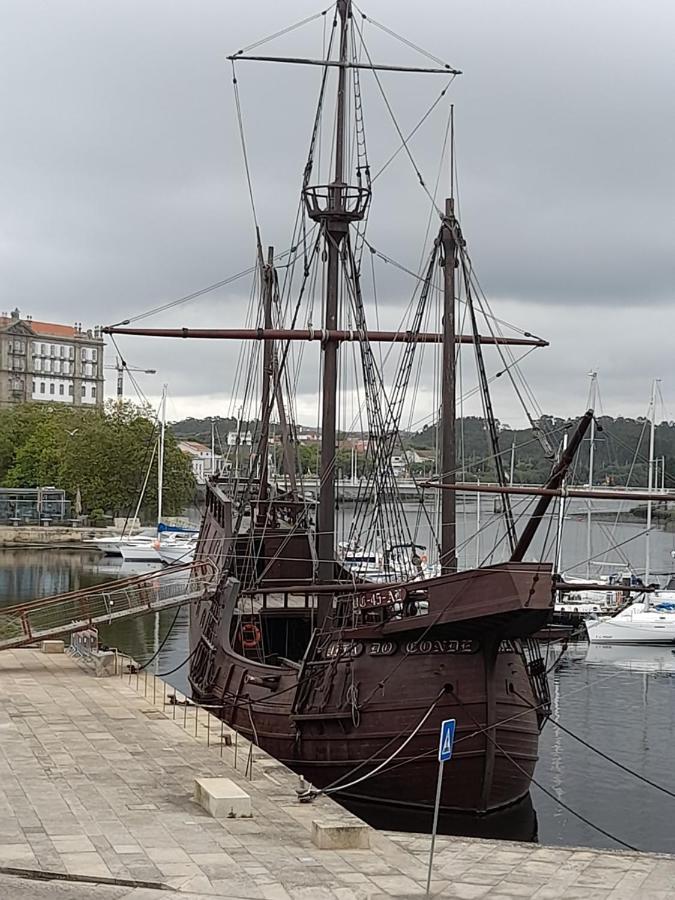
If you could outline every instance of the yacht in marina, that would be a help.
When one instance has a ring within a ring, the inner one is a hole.
[[[666,644],[675,643],[675,589],[655,592],[652,596],[646,595],[644,600],[639,600],[624,608],[614,615],[589,618],[585,623],[589,641],[593,643],[613,643]]]

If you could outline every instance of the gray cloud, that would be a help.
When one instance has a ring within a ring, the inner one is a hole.
[[[675,212],[675,121],[671,71],[675,39],[675,12],[668,0],[654,0],[638,9],[626,0],[474,2],[429,0],[419,9],[397,0],[386,4],[373,0],[365,10],[465,71],[454,83],[462,221],[481,280],[498,314],[552,340],[552,348],[529,356],[525,369],[545,410],[570,414],[584,406],[587,370],[600,368],[607,412],[643,413],[650,376],[661,375],[668,396],[672,357]],[[42,3],[37,0],[5,0],[0,41],[0,113],[4,127],[0,150],[0,259],[5,309],[17,305],[37,318],[90,323],[112,322],[225,277],[253,262],[253,226],[243,173],[227,53],[317,9],[309,0],[289,4],[163,0]],[[265,242],[288,246],[320,72],[241,63],[238,70],[258,213]],[[175,414],[226,412],[236,346],[124,339],[120,343],[130,363],[160,370],[142,384],[154,397],[168,380]],[[378,248],[416,269],[428,216],[428,202],[402,153],[377,182],[369,237]],[[143,324],[170,325],[243,324],[249,286],[243,282]],[[406,132],[437,96],[443,80],[390,74],[381,77]],[[374,85],[363,80],[370,156],[376,170],[399,142]],[[412,142],[412,151],[430,185],[435,181],[447,107],[442,103]],[[382,267],[378,280],[381,321],[395,324],[409,296],[412,282],[389,267]],[[322,38],[319,22],[271,44],[276,52],[316,52]],[[377,59],[412,61],[413,54],[365,23],[366,37]],[[306,363],[298,391],[299,410],[313,421],[315,362]],[[503,420],[516,421],[518,407],[499,384]],[[422,384],[431,398],[432,364],[423,366]]]

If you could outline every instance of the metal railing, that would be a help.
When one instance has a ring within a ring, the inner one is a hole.
[[[92,626],[108,624],[114,621],[174,607],[199,599],[207,599],[217,585],[218,567],[209,561],[203,560],[189,564],[170,566],[156,572],[112,582],[86,589],[41,599],[0,610],[0,650],[17,647],[37,641],[79,631]]]

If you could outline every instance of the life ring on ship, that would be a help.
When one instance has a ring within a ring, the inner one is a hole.
[[[241,629],[242,647],[245,649],[254,649],[260,644],[261,638],[261,631],[253,622],[243,623]]]

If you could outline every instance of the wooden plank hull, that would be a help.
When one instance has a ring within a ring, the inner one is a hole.
[[[551,566],[534,563],[509,563],[393,586],[357,584],[349,597],[341,589],[332,600],[332,616],[321,630],[314,630],[315,608],[309,600],[290,609],[287,595],[274,605],[266,595],[259,603],[239,603],[240,580],[232,578],[222,582],[213,600],[192,605],[190,627],[190,680],[194,694],[227,723],[318,788],[346,785],[345,798],[389,808],[430,810],[434,802],[439,727],[443,718],[457,719],[455,753],[446,769],[441,804],[444,811],[483,813],[511,805],[527,794],[537,758],[538,736],[548,700],[544,668],[526,638],[547,623],[554,599]],[[202,553],[213,560],[219,545],[232,546],[231,521],[218,498],[211,494],[196,556]],[[296,541],[287,569],[282,554],[268,570],[275,583],[294,583],[285,576],[299,576]]]

